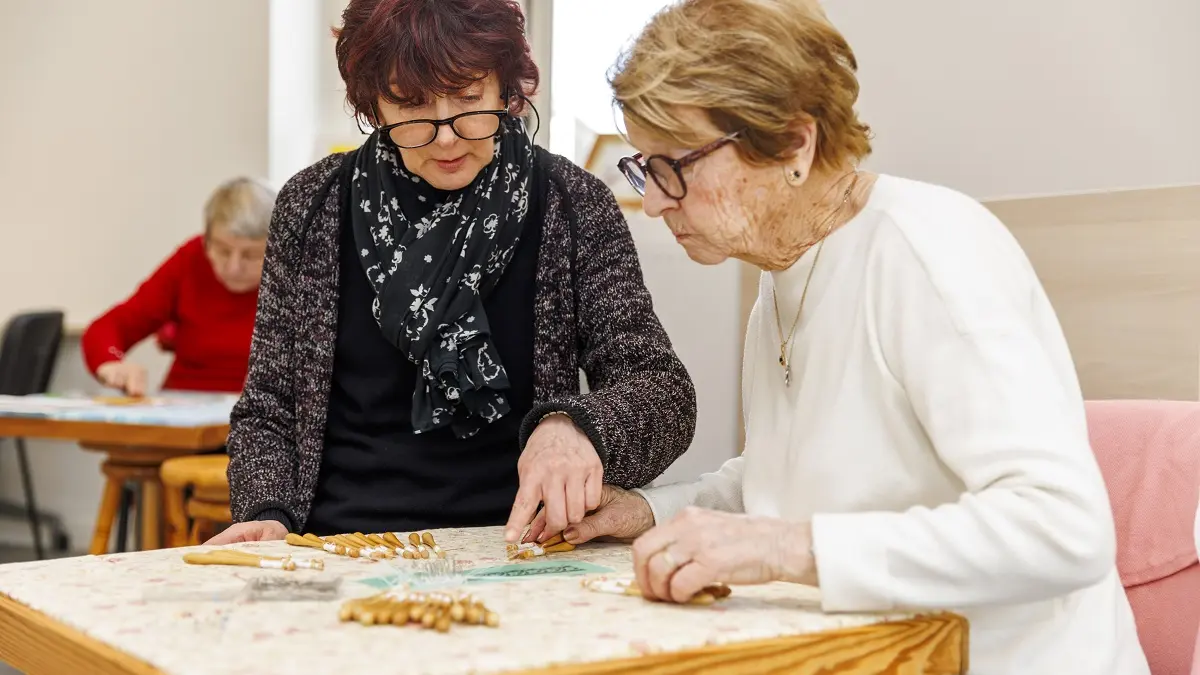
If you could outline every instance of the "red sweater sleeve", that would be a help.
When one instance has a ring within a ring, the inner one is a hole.
[[[203,244],[201,238],[195,238],[184,244],[147,279],[143,282],[131,297],[109,310],[90,324],[82,337],[81,346],[86,365],[93,375],[102,364],[124,358],[125,352],[170,321],[174,315],[182,281],[198,254],[203,256]]]

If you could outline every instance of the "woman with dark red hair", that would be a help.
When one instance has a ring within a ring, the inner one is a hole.
[[[601,182],[564,159],[532,145],[522,115],[538,82],[518,4],[512,0],[350,0],[335,49],[350,105],[371,134],[358,150],[325,158],[292,178],[280,192],[270,231],[248,377],[243,397],[234,410],[229,445],[233,525],[211,543],[283,538],[288,531],[324,534],[507,524],[507,539],[516,541],[542,504],[547,535],[562,530],[599,506],[603,483],[635,488],[651,482],[685,451],[693,436],[696,410],[694,388],[653,311],[627,226],[611,193]],[[586,373],[590,391],[581,394],[580,369]]]

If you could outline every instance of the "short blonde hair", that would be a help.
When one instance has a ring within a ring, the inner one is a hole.
[[[231,235],[251,239],[266,239],[277,192],[260,181],[245,177],[240,177],[228,181],[219,186],[208,199],[204,209],[205,235],[210,235],[213,229],[218,226],[226,228]]]
[[[870,128],[859,120],[854,108],[859,92],[856,58],[844,37],[830,24],[815,0],[684,0],[659,12],[617,63],[609,78],[616,102],[629,120],[663,139],[689,148],[713,141],[679,119],[680,108],[700,108],[723,133],[742,132],[737,148],[745,160],[758,166],[784,160],[799,144],[800,123],[814,122],[818,133],[813,166],[828,170],[870,154]]]

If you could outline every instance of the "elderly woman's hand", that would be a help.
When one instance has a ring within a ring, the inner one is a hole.
[[[145,395],[147,390],[147,369],[138,364],[124,361],[111,361],[101,365],[96,371],[97,378],[104,386],[120,390],[129,396],[138,397]]]
[[[547,528],[553,532],[561,532],[570,524],[580,523],[588,512],[598,507],[601,498],[603,467],[596,450],[586,435],[564,414],[554,414],[543,420],[530,437],[518,462],[519,488],[506,529],[506,541],[516,543],[524,529],[534,519],[539,503],[543,504]]]
[[[654,515],[648,503],[639,494],[610,485],[604,485],[599,505],[579,523],[570,526],[561,533],[567,542],[576,545],[601,537],[607,537],[622,540],[631,540],[650,530],[654,525]],[[538,513],[524,541],[543,541],[558,532],[547,527],[545,510]]]
[[[811,553],[811,527],[806,523],[794,523],[779,519],[713,511],[689,507],[667,524],[653,529],[637,540],[633,547],[635,573],[643,596],[649,599],[685,603],[706,586],[719,582],[729,584],[759,584],[774,581],[788,581],[816,585],[816,569]]]

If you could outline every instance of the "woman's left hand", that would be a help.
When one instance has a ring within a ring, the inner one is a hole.
[[[815,564],[810,553],[811,529],[807,523],[788,522],[780,519],[727,513],[689,507],[665,525],[654,528],[638,539],[633,546],[634,569],[641,592],[648,599],[685,603],[705,587],[715,583],[749,585],[781,580],[816,585]]]
[[[506,542],[515,543],[536,515],[539,503],[544,505],[547,531],[557,533],[583,520],[587,513],[599,506],[603,483],[603,466],[592,443],[567,415],[555,414],[543,420],[531,435],[518,462],[519,488],[505,533]]]

